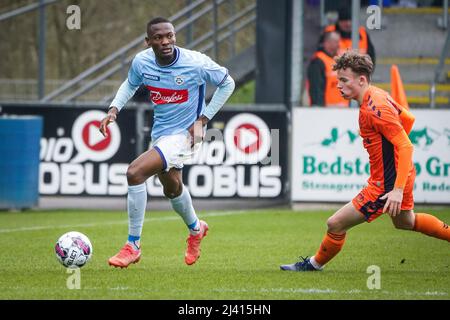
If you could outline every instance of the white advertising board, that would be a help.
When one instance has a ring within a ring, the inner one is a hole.
[[[358,116],[359,111],[355,109],[295,108],[293,112],[292,180],[292,201],[314,201],[343,202],[350,201],[366,183],[369,175],[369,166],[368,155],[363,146],[359,135]],[[416,203],[450,203],[450,110],[431,110],[411,110],[417,119],[409,136],[414,146],[414,154],[413,158],[417,173],[415,184],[414,196]]]

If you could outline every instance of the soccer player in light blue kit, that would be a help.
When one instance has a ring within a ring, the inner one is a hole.
[[[233,92],[235,85],[226,68],[219,65],[204,54],[175,46],[176,39],[173,24],[166,19],[158,17],[147,23],[147,35],[145,39],[149,48],[137,54],[132,62],[127,79],[123,82],[109,108],[107,116],[101,121],[100,132],[106,137],[108,124],[114,122],[121,109],[142,84],[149,90],[150,99],[154,107],[154,122],[151,135],[151,147],[130,164],[127,171],[128,191],[127,205],[129,221],[129,229],[128,240],[119,253],[109,259],[109,264],[116,267],[125,267],[140,260],[141,254],[140,242],[147,200],[146,180],[156,174],[162,183],[165,196],[169,198],[173,208],[183,219],[189,230],[185,260],[186,264],[191,265],[196,262],[200,255],[200,242],[207,235],[208,225],[198,218],[193,207],[190,194],[183,184],[181,171],[184,162],[192,158],[201,145],[206,124],[224,104]],[[205,106],[205,89],[207,81],[218,87],[209,104]]]

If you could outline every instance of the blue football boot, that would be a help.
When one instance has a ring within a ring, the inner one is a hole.
[[[293,264],[283,265],[280,266],[280,269],[284,271],[321,271],[318,269],[314,268],[314,267],[311,263],[309,257],[303,258],[305,257],[300,257],[302,260],[298,262]]]

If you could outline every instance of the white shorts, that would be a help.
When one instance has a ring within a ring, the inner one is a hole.
[[[150,149],[153,148],[159,153],[164,163],[163,171],[169,171],[172,167],[180,170],[183,168],[185,162],[193,158],[196,153],[199,149],[202,143],[201,142],[197,143],[191,148],[191,135],[187,132],[182,133],[178,134],[163,136],[159,137],[157,140],[151,142]]]

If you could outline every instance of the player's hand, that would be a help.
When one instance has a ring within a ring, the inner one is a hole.
[[[204,116],[202,116],[194,122],[188,130],[189,133],[191,137],[191,147],[192,147],[197,143],[203,141],[204,135],[203,127],[205,126],[208,121],[208,119]]]
[[[388,213],[391,217],[395,217],[397,215],[401,212],[401,206],[403,198],[403,189],[398,188],[394,188],[394,189],[386,194],[379,199],[383,200],[387,199],[385,205],[383,209],[383,213]]]
[[[112,108],[111,108],[107,115],[104,119],[102,119],[99,130],[105,138],[107,135],[107,126],[111,123],[115,122],[117,118],[118,109],[114,107]]]

